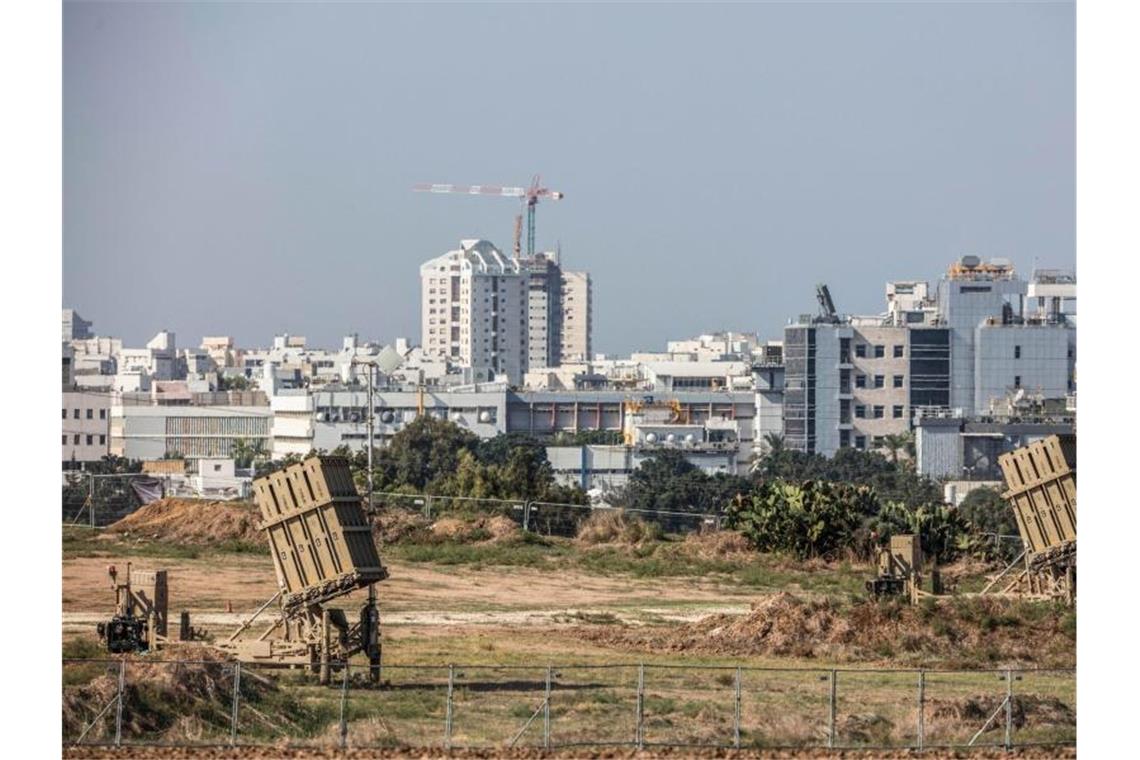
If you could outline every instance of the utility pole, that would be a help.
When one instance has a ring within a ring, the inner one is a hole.
[[[375,364],[369,361],[368,365],[367,412],[367,439],[368,443],[367,460],[368,515],[372,515],[374,507],[373,460],[374,436],[374,404],[373,397]]]
[[[371,538],[371,527],[374,516],[374,481],[373,470],[375,407],[374,403],[375,363],[368,361],[367,411],[367,489],[368,507],[367,512]],[[375,583],[368,585],[367,617],[369,621],[368,653],[369,659],[369,679],[374,683],[379,683],[380,675],[379,615],[376,603]]]

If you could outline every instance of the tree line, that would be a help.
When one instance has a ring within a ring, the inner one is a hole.
[[[834,557],[846,552],[866,556],[895,533],[918,533],[928,554],[942,562],[964,553],[1007,555],[1012,546],[993,541],[992,535],[1018,533],[1010,510],[995,490],[973,490],[958,509],[943,504],[940,484],[915,472],[910,459],[844,447],[832,457],[789,450],[777,435],[765,439],[766,452],[753,461],[750,474],[707,473],[689,461],[680,450],[663,450],[642,462],[623,486],[603,497],[612,506],[643,511],[685,512],[723,515],[727,525],[740,531],[760,550],[786,553],[801,557]],[[394,434],[385,447],[373,450],[372,477],[376,492],[583,504],[589,500],[581,487],[557,483],[543,442],[515,432],[484,440],[452,422],[424,416]],[[362,491],[368,480],[368,452],[341,446],[328,453],[346,457]],[[303,459],[296,455],[277,460],[255,459],[258,453],[241,447],[259,477]],[[105,463],[106,469],[126,469],[132,464],[124,460]],[[907,440],[900,436],[896,449],[907,450]]]

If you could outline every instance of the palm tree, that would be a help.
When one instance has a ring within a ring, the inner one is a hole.
[[[248,468],[255,455],[255,448],[246,438],[238,438],[233,441],[231,448],[231,455],[235,462],[235,465],[240,468]]]
[[[785,440],[783,435],[775,432],[769,432],[763,438],[763,442],[765,446],[767,455],[777,455],[785,449]]]
[[[883,445],[890,453],[890,458],[893,464],[898,464],[898,455],[900,450],[907,451],[910,438],[908,433],[902,434],[891,434],[883,436]]]

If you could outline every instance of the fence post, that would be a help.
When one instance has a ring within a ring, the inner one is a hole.
[[[837,697],[837,670],[833,669],[830,672],[829,707],[828,730],[828,748],[834,748],[836,737],[836,719]]]
[[[917,726],[917,748],[921,751],[924,747],[924,734],[925,730],[924,725],[925,699],[925,670],[920,670],[918,676],[918,703]]]
[[[342,686],[342,691],[340,705],[340,723],[339,727],[340,735],[340,745],[341,749],[345,749],[347,745],[347,736],[348,730],[346,716],[346,709],[347,693],[349,678],[349,663],[346,657],[344,665],[344,672]]]
[[[742,706],[742,669],[738,666],[735,673],[734,694],[734,748],[739,749],[741,745],[741,728]]]
[[[448,680],[445,719],[445,749],[451,749],[451,743],[453,712],[454,669],[454,665],[448,665]]]
[[[95,478],[93,474],[88,474],[89,481],[88,502],[90,528],[94,529],[96,527],[95,506]]]
[[[552,680],[552,668],[548,665],[546,671],[544,711],[544,728],[543,745],[544,749],[550,749],[550,733],[551,709],[550,705]]]
[[[1005,736],[1004,745],[1006,752],[1012,748],[1012,709],[1013,687],[1013,671],[1007,668],[1006,675],[1007,686],[1005,704]]]
[[[429,520],[431,519],[431,495],[425,495],[425,507],[424,505],[425,513],[425,518]]]
[[[636,704],[636,731],[635,742],[638,749],[643,748],[644,744],[643,728],[644,720],[644,663],[638,665],[638,678]]]
[[[116,701],[116,716],[115,739],[115,746],[121,746],[122,715],[123,711],[123,703],[125,687],[125,680],[126,660],[120,661],[118,687]]]
[[[530,501],[525,501],[523,507],[523,517],[522,528],[524,532],[529,532],[529,518],[531,505]]]
[[[234,670],[234,680],[232,702],[231,729],[230,745],[235,747],[238,727],[238,719],[240,700],[240,689],[241,661],[235,661]]]

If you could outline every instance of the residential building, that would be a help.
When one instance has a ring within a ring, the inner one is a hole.
[[[509,258],[486,240],[462,240],[459,248],[421,265],[421,315],[423,355],[449,361],[472,370],[471,382],[491,381],[504,374],[511,383],[521,383],[528,370],[559,366],[564,360],[589,358],[592,313],[589,275],[563,271],[554,253],[542,253],[528,259]]]
[[[216,336],[214,337],[203,337],[200,347],[215,363],[218,368],[238,366],[238,352],[235,347],[233,338],[228,336]]]
[[[421,265],[421,306],[422,344],[425,355],[448,359],[473,369],[476,381],[492,380],[502,373],[520,382],[529,364],[528,310],[530,303],[528,279],[519,261],[506,256],[486,240],[462,240],[459,248]]]
[[[65,385],[62,395],[62,460],[64,469],[79,469],[86,463],[99,461],[110,452],[109,437],[111,400],[109,394],[72,390]]]
[[[585,272],[577,272],[563,271],[561,281],[562,306],[561,321],[561,339],[559,364],[589,361],[592,355],[592,285],[590,275]]]

